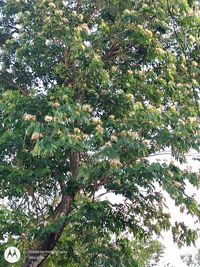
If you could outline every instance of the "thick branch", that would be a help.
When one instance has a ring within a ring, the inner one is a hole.
[[[28,255],[23,267],[36,267],[41,266],[41,265],[50,254],[51,252],[55,247],[64,229],[65,225],[63,222],[59,229],[57,229],[49,234],[46,235],[43,240],[39,240],[36,244],[32,249],[30,255]],[[63,214],[67,215],[71,212],[71,208],[74,197],[73,195],[64,195],[60,203],[57,207],[55,211],[54,217],[55,219],[54,223],[57,224],[59,221],[61,214]]]
[[[27,88],[26,88],[23,86],[19,85],[15,82],[14,82],[13,78],[14,79],[11,74],[7,73],[4,73],[0,72],[0,81],[7,86],[14,89],[18,91],[23,95],[26,96],[28,95],[28,92]]]
[[[24,267],[36,267],[41,266],[41,265],[50,254],[57,244],[58,241],[62,234],[65,227],[65,223],[64,220],[61,224],[60,218],[61,220],[62,216],[68,216],[72,209],[72,204],[74,200],[75,196],[76,193],[78,189],[71,188],[67,188],[71,186],[66,186],[65,181],[60,179],[59,183],[61,191],[62,197],[60,202],[54,211],[53,216],[49,218],[49,221],[57,225],[61,225],[58,229],[54,230],[49,234],[46,235],[43,239],[44,240],[35,240],[36,245],[32,247],[31,254],[27,256],[27,258],[23,266]],[[70,169],[75,180],[75,176],[76,178],[79,162],[79,153],[75,152],[71,152],[70,157]]]
[[[114,56],[118,53],[120,48],[118,43],[114,43],[116,44],[113,44],[109,51],[103,56],[103,60],[106,61],[113,57]]]

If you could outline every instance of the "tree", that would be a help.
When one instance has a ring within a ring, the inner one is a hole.
[[[191,255],[192,254],[187,254],[181,255],[181,258],[183,262],[187,264],[187,266],[192,267],[196,267],[200,266],[200,251],[199,249],[195,256]]]
[[[192,172],[182,171],[172,162],[168,165],[159,163],[150,164],[148,156],[170,147],[174,158],[181,162],[185,161],[184,155],[192,148],[199,151],[199,127],[198,123],[199,109],[199,34],[199,2],[191,0],[127,1],[117,0],[105,1],[71,0],[67,1],[31,0],[1,0],[0,27],[1,94],[0,105],[0,160],[1,198],[5,198],[8,202],[1,212],[1,238],[8,244],[18,244],[22,249],[31,250],[31,254],[26,254],[22,251],[24,262],[23,266],[39,266],[46,260],[63,236],[67,236],[67,225],[76,231],[76,226],[82,229],[94,229],[100,239],[127,232],[137,239],[151,237],[154,233],[159,235],[161,231],[171,228],[176,242],[180,245],[193,243],[197,236],[197,231],[189,229],[183,222],[170,223],[170,216],[163,208],[165,200],[161,192],[156,189],[155,183],[169,193],[181,210],[186,209],[191,214],[200,217],[199,208],[194,198],[185,193],[186,181],[199,188],[199,177]],[[124,197],[124,203],[118,204],[100,200],[100,188],[106,193],[110,192]]]

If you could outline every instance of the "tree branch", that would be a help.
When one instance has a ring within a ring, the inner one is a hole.
[[[15,81],[14,83],[14,78],[11,74],[6,72],[7,73],[0,72],[0,81],[4,83],[5,85],[18,91],[22,94],[22,95],[27,96],[29,93],[26,87],[25,87],[21,85],[18,85]]]
[[[48,221],[60,226],[53,230],[44,237],[43,236],[43,240],[39,239],[34,240],[35,246],[32,247],[32,251],[30,255],[28,255],[23,267],[37,267],[41,265],[50,254],[55,247],[62,234],[66,224],[65,220],[61,221],[62,216],[66,216],[71,213],[72,208],[72,204],[74,200],[76,192],[80,189],[76,188],[68,188],[71,187],[66,185],[64,180],[58,180],[61,191],[62,197],[60,202],[55,209],[52,216],[49,217]],[[76,177],[78,169],[79,163],[79,153],[75,152],[70,152],[70,169],[74,178]]]

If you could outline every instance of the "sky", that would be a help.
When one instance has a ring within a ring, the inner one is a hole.
[[[163,267],[165,264],[170,263],[174,267],[185,267],[188,266],[181,261],[180,256],[181,255],[189,253],[195,255],[199,247],[200,250],[200,237],[196,244],[196,249],[194,246],[188,247],[186,246],[179,249],[177,245],[173,241],[171,231],[166,231],[168,232],[163,232],[162,237],[159,238],[159,240],[165,247],[165,251],[164,256],[160,262],[159,267]],[[175,165],[176,163],[182,169],[188,168],[190,170],[195,172],[199,172],[200,164],[198,160],[193,160],[193,156],[189,155],[195,155],[200,156],[194,151],[188,154],[187,159],[187,164],[183,164],[181,165],[172,158],[169,151],[165,151],[162,155],[157,156],[153,156],[150,158],[150,162],[157,162],[158,159],[161,164],[163,162],[168,163],[173,160]],[[184,221],[187,226],[194,227],[199,227],[194,225],[195,218],[185,213],[181,214],[179,210],[175,205],[173,200],[165,193],[165,195],[170,214],[171,214],[171,222],[180,221]],[[107,199],[113,203],[118,203],[123,201],[123,198],[114,194],[110,193],[111,194],[104,195],[101,199]],[[192,187],[192,186],[188,184],[187,189],[187,193],[190,194],[196,193],[196,199],[200,204],[200,194],[198,194],[197,190]]]

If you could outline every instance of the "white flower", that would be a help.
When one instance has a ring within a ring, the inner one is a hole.
[[[101,126],[102,122],[100,119],[100,118],[95,117],[91,117],[90,121],[95,124],[100,124]]]
[[[51,106],[55,108],[61,107],[59,106],[61,105],[57,102],[54,103],[53,102]]]
[[[72,16],[76,17],[77,16],[77,12],[75,10],[72,12]]]
[[[117,67],[116,66],[112,66],[111,69],[112,72],[116,72],[117,71]]]
[[[143,3],[142,6],[144,8],[148,8],[148,5],[145,3]]]
[[[160,49],[159,47],[155,49],[156,53],[159,55],[164,55],[165,53],[165,52],[161,47]]]
[[[197,120],[197,118],[195,117],[189,117],[188,120],[190,123],[195,123]]]
[[[117,136],[113,135],[111,135],[110,140],[113,142],[117,142],[118,139]]]
[[[51,116],[47,116],[49,115],[45,116],[45,119],[43,119],[47,122],[49,122],[53,121],[53,117]]]
[[[139,30],[144,30],[143,26],[138,24],[137,27]]]
[[[96,126],[96,130],[99,134],[103,134],[104,132],[104,128],[99,125]]]
[[[143,143],[146,147],[151,148],[151,141],[149,140],[144,140]]]
[[[131,130],[128,131],[123,133],[125,133],[125,136],[131,137],[133,139],[138,139],[139,138],[139,134],[135,132],[134,132]]]
[[[62,10],[55,10],[55,14],[59,16],[63,16],[63,14],[64,14]]]
[[[192,81],[193,85],[198,86],[199,84],[196,79],[192,79]]]
[[[112,146],[111,142],[109,141],[105,143],[103,147],[104,148],[108,148]]]
[[[79,128],[74,128],[74,132],[76,133],[80,133],[81,132]]]
[[[82,21],[84,17],[82,16],[84,15],[80,14],[78,15],[78,19]]]
[[[60,129],[59,129],[57,133],[60,137],[63,133]]]
[[[146,29],[144,31],[146,35],[150,38],[154,35],[153,34],[150,30]]]
[[[36,116],[34,115],[29,114],[25,114],[23,117],[23,120],[28,121],[36,121]]]
[[[130,14],[132,12],[128,9],[125,9],[123,13],[126,14]]]
[[[127,72],[130,76],[131,75],[133,74],[133,71],[129,69]]]
[[[34,132],[31,137],[32,142],[33,141],[36,141],[43,137],[43,134],[36,132]]]
[[[92,109],[90,105],[89,104],[85,104],[84,106],[83,104],[83,111],[88,112],[92,112]]]
[[[56,7],[55,3],[51,2],[50,4],[49,2],[49,7],[52,7],[50,8],[56,9]]]
[[[82,44],[80,46],[80,50],[83,51],[84,51],[86,47],[84,46],[86,45]]]
[[[62,20],[64,23],[69,23],[69,20],[65,17],[63,17]]]
[[[123,166],[123,164],[118,160],[120,159],[113,159],[110,161],[110,165],[115,168],[122,168]]]
[[[85,32],[88,32],[89,30],[89,28],[87,24],[85,23],[81,25],[80,24],[80,28]]]
[[[169,107],[172,112],[176,112],[177,110],[176,111],[176,106],[174,105],[169,105]]]
[[[107,142],[99,149],[103,150],[107,148],[108,148],[112,147],[112,143],[109,141]]]
[[[177,86],[178,87],[182,87],[184,85],[182,83],[178,83]]]
[[[178,119],[178,123],[184,125],[185,125],[185,121],[181,120],[183,119]]]
[[[130,94],[130,93],[126,95],[128,99],[128,100],[132,101],[134,97],[133,98],[133,94]]]
[[[115,120],[115,116],[114,115],[110,115],[109,118],[111,120]]]
[[[193,35],[189,35],[189,41],[192,43],[196,41],[196,39]]]

